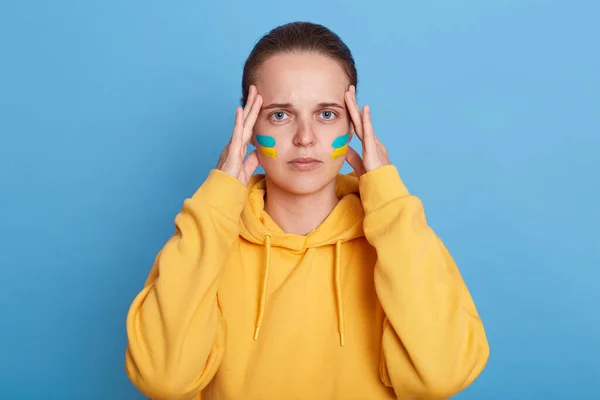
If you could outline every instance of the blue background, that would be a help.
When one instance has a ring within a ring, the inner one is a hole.
[[[173,232],[173,219],[183,202],[203,181],[229,137],[239,96],[242,64],[256,40],[274,26],[297,19],[323,23],[341,35],[354,52],[359,70],[359,102],[371,104],[375,127],[411,191],[423,199],[430,222],[455,256],[485,323],[492,354],[485,372],[459,399],[586,399],[595,397],[600,376],[600,234],[600,100],[599,1],[331,1],[280,2],[276,1],[8,1],[0,5],[0,399],[141,399],[124,372],[125,318],[130,302],[142,286],[157,251]]]

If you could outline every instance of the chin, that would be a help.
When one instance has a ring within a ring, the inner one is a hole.
[[[287,168],[279,169],[265,169],[268,180],[286,192],[298,195],[307,195],[319,192],[332,183],[336,178],[341,166],[328,166],[324,165],[317,170],[308,172],[300,171],[296,171]]]

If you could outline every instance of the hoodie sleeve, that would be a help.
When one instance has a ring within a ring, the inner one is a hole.
[[[374,280],[377,294],[385,314],[380,372],[382,381],[388,386],[393,387],[399,399],[417,398],[430,399],[444,399],[453,396],[471,384],[483,369],[489,356],[489,349],[484,328],[473,301],[454,261],[444,245],[427,223],[422,203],[417,197],[410,195],[401,180],[395,166],[391,165],[379,168],[360,177],[359,187],[365,213],[364,228],[366,238],[376,251],[377,257],[374,273]]]
[[[213,170],[199,189],[191,198],[184,201],[182,209],[175,219],[176,232],[163,247],[157,256],[144,288],[136,297],[131,305],[126,322],[128,342],[125,364],[127,373],[132,382],[143,394],[155,400],[166,399],[195,399],[203,388],[211,381],[219,366],[224,350],[225,324],[217,304],[217,292],[221,270],[227,259],[233,243],[239,235],[239,219],[247,197],[247,190],[238,180],[219,170]]]

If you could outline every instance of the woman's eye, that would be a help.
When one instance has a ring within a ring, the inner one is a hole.
[[[284,112],[276,112],[272,114],[272,116],[275,120],[279,121],[284,120],[287,114]]]
[[[326,120],[330,120],[334,118],[336,114],[331,111],[323,111],[321,114],[322,117]]]

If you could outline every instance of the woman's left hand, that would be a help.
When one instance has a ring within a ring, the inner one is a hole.
[[[368,105],[363,106],[362,114],[356,100],[356,89],[352,84],[345,94],[345,100],[352,122],[355,131],[362,144],[362,159],[356,150],[349,146],[346,156],[346,159],[350,166],[355,170],[357,177],[383,166],[391,164],[386,148],[378,139],[374,133],[371,121],[370,109]]]

